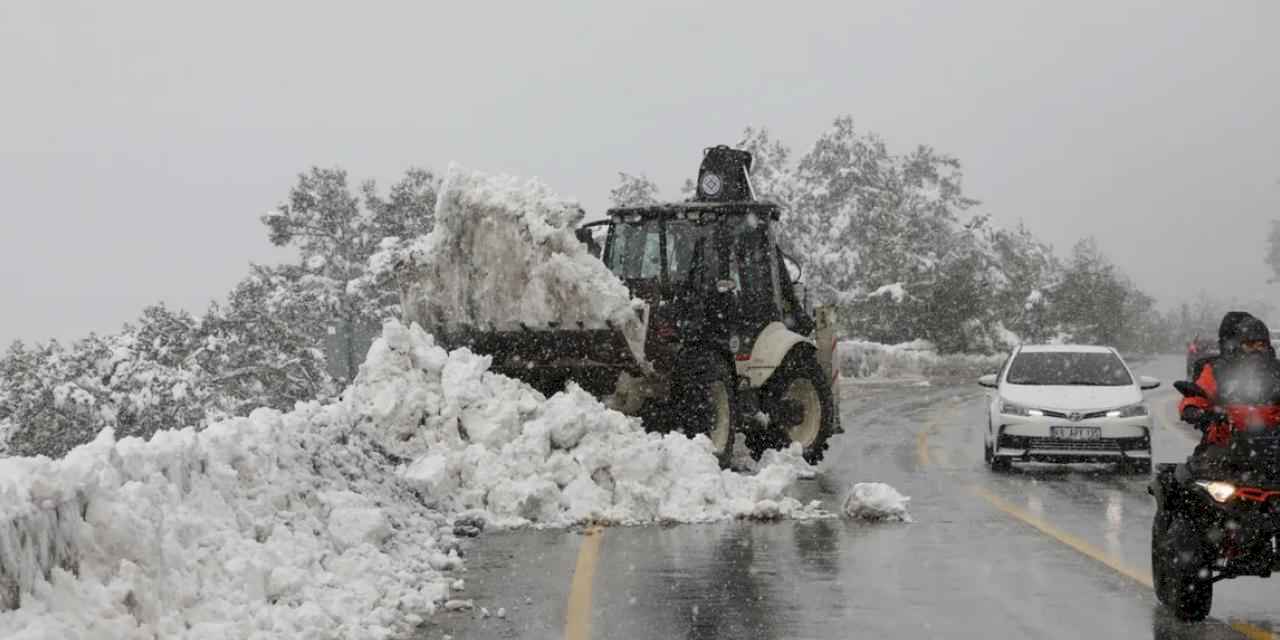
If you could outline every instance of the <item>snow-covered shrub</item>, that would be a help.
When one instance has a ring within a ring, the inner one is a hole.
[[[894,345],[889,345],[857,340],[844,340],[837,344],[836,365],[842,376],[853,378],[939,378],[972,377],[995,371],[1004,360],[1005,354],[988,355],[974,354],[939,354],[931,342],[920,340]]]
[[[145,308],[140,318],[114,335],[93,335],[64,347],[56,342],[28,347],[15,343],[0,360],[0,419],[13,423],[10,445],[15,454],[61,456],[75,446],[91,441],[101,429],[111,427],[121,437],[147,437],[159,430],[203,426],[213,419],[246,414],[259,406],[287,410],[297,402],[324,397],[332,392],[332,381],[325,370],[325,356],[311,341],[306,329],[317,323],[314,300],[298,280],[259,269],[237,286],[225,305],[214,305],[203,318],[157,306]]]

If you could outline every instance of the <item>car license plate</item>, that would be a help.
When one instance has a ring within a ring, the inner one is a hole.
[[[1099,440],[1101,436],[1099,427],[1065,426],[1055,426],[1051,428],[1051,438],[1064,440],[1079,441]]]

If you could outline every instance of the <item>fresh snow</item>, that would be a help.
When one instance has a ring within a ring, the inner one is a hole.
[[[816,500],[804,505],[788,494],[797,480],[817,474],[796,448],[767,453],[749,475],[719,468],[707,438],[647,433],[639,421],[612,410],[574,385],[548,399],[526,384],[489,371],[490,359],[463,349],[448,351],[420,326],[389,320],[351,386],[336,401],[299,403],[288,414],[264,408],[205,428],[161,431],[148,441],[115,438],[110,428],[58,460],[19,457],[0,459],[0,638],[386,638],[403,636],[437,609],[475,606],[454,594],[465,587],[459,538],[489,527],[560,527],[590,522],[621,524],[712,521],[728,518],[833,518]],[[374,262],[420,269],[419,317],[447,322],[466,307],[495,327],[519,318],[535,323],[572,316],[594,327],[610,321],[625,331],[637,331],[637,313],[625,290],[574,238],[571,228],[581,212],[540,185],[453,169],[440,194],[437,231],[417,240],[390,242]],[[892,512],[892,494],[882,491],[880,500],[862,501]],[[73,389],[67,389],[63,401],[78,401]]]
[[[310,637],[325,638],[387,638],[410,614],[427,613],[447,594],[447,582],[427,559],[457,541],[440,531],[447,519],[423,506],[397,478],[368,436],[350,428],[362,420],[345,405],[310,403],[286,414],[260,408],[249,416],[217,423],[198,433],[190,429],[159,432],[148,442],[128,437],[117,442],[109,428],[62,459],[16,458],[0,459],[0,580],[18,588],[21,608],[0,613],[0,638],[191,638]]]
[[[873,521],[890,521],[913,522],[906,506],[910,498],[902,495],[890,485],[876,482],[862,482],[853,484],[845,500],[843,508],[845,515],[854,518]]]
[[[867,298],[872,298],[886,295],[890,297],[894,303],[901,303],[907,297],[907,293],[903,283],[899,282],[882,286],[868,294]]]
[[[399,267],[407,316],[432,331],[466,328],[518,332],[522,327],[545,328],[550,325],[603,329],[611,324],[623,332],[637,360],[643,361],[644,325],[636,309],[643,304],[632,299],[626,287],[575,236],[574,231],[584,214],[577,202],[561,198],[541,182],[500,175],[492,176],[451,165],[439,192],[434,231],[421,238],[392,245],[373,258],[372,271],[386,271],[391,263]]]
[[[391,321],[374,347],[349,399],[371,418],[367,426],[393,455],[409,460],[398,471],[433,506],[447,512],[478,516],[494,526],[562,526],[591,521],[633,525],[658,521],[703,522],[732,517],[819,517],[827,515],[815,504],[804,505],[784,494],[796,480],[815,473],[796,451],[768,452],[756,474],[747,476],[719,468],[706,437],[690,439],[680,434],[645,433],[640,420],[606,408],[600,401],[573,384],[547,400],[527,385],[488,371],[489,358],[460,349],[448,353],[416,325],[408,329]]]
[[[389,321],[341,402],[301,404],[287,415],[264,409],[204,429],[160,432],[150,440],[115,440],[110,429],[62,459],[10,458],[0,460],[0,580],[19,587],[21,607],[0,614],[0,637],[221,638],[304,636],[323,638],[387,638],[446,603],[461,563],[452,527],[454,519],[480,519],[492,526],[565,526],[589,521],[615,523],[704,522],[727,518],[831,517],[817,502],[802,504],[786,494],[796,480],[815,473],[794,450],[768,453],[754,476],[719,469],[706,439],[646,433],[637,419],[618,414],[575,386],[547,400],[527,385],[488,371],[488,359],[461,349],[448,353],[420,328]]]
[[[975,354],[939,354],[933,344],[922,339],[895,345],[888,345],[860,340],[841,340],[837,345],[835,364],[844,378],[899,379],[914,379],[932,377],[976,376],[996,369],[1004,359],[1004,354],[987,355]]]

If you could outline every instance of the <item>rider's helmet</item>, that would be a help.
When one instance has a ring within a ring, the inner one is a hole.
[[[1261,320],[1246,312],[1232,311],[1225,314],[1219,328],[1219,343],[1221,355],[1230,356],[1264,353],[1273,359],[1276,355],[1270,341],[1270,332],[1266,324]]]

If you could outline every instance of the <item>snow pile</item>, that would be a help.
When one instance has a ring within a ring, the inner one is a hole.
[[[622,330],[639,360],[643,358],[642,348],[644,328],[628,289],[577,239],[573,231],[584,215],[577,202],[562,199],[541,182],[472,172],[453,165],[443,183],[437,201],[435,229],[425,237],[376,255],[372,269],[381,272],[390,261],[400,265],[407,317],[436,333],[468,328],[518,332],[523,324],[530,327],[562,326],[604,330],[610,323]]]
[[[899,282],[881,286],[867,295],[868,298],[874,298],[882,296],[889,296],[894,303],[902,303],[907,297],[907,293],[903,283]]]
[[[797,479],[814,474],[797,450],[768,454],[753,477],[719,469],[707,439],[645,433],[638,421],[608,409],[577,387],[547,399],[526,385],[488,371],[489,360],[463,349],[448,353],[421,329],[390,321],[341,402],[300,404],[287,415],[267,408],[201,430],[160,431],[149,441],[114,438],[110,430],[59,460],[20,457],[0,460],[0,609],[19,607],[0,614],[0,637],[219,638],[277,637],[384,638],[399,635],[448,601],[450,581],[441,573],[461,566],[451,526],[474,529],[478,520],[500,526],[561,526],[582,522],[701,522],[727,518],[830,517],[816,501],[803,505],[785,493]]]
[[[369,416],[368,430],[377,434],[389,453],[412,460],[402,468],[403,477],[421,491],[428,504],[449,512],[467,513],[499,526],[561,526],[590,521],[630,524],[670,521],[703,522],[733,517],[817,517],[825,515],[815,502],[805,506],[784,493],[798,479],[814,472],[796,451],[777,453],[762,461],[761,471],[749,477],[719,468],[706,437],[688,438],[679,434],[647,434],[638,420],[606,408],[594,397],[574,385],[547,400],[525,384],[488,371],[489,359],[462,348],[448,353],[421,329],[388,322],[348,396],[354,412]]]
[[[367,436],[349,428],[361,420],[342,405],[309,403],[287,414],[261,408],[247,417],[216,423],[204,430],[160,431],[148,442],[131,437],[116,441],[110,428],[59,460],[23,457],[0,460],[0,611],[0,627],[0,637],[40,639],[58,637],[127,638],[385,638],[405,632],[448,596],[448,583],[439,571],[458,564],[452,534],[436,534],[446,519],[428,510],[391,471],[393,465]]]
[[[843,509],[847,516],[860,519],[875,521],[888,521],[913,522],[906,506],[910,498],[901,494],[894,487],[883,483],[854,483],[846,499]]]
[[[857,340],[843,340],[837,344],[836,365],[842,376],[856,378],[886,378],[957,377],[975,376],[995,371],[1005,359],[1003,354],[988,355],[974,354],[939,354],[932,343],[922,340],[893,345]]]

